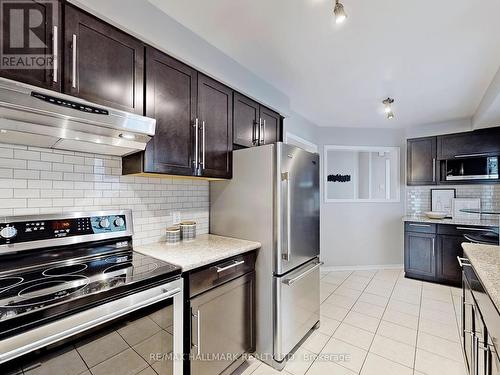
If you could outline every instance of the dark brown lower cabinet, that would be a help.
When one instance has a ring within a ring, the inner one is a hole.
[[[404,259],[405,269],[405,274],[407,277],[443,283],[458,286],[462,284],[462,271],[458,262],[457,257],[463,257],[462,243],[469,242],[463,235],[475,236],[482,235],[492,236],[498,233],[498,227],[478,226],[468,226],[448,224],[436,224],[416,222],[405,222],[405,229]]]
[[[405,250],[404,254],[405,260],[405,274],[410,277],[414,277],[428,279],[434,279],[436,272],[436,260],[435,256],[436,246],[436,233],[405,232]]]
[[[463,253],[461,245],[465,240],[463,236],[459,236],[437,235],[437,260],[436,264],[437,268],[437,279],[453,284],[460,285],[461,281],[461,269],[456,257],[462,257]]]

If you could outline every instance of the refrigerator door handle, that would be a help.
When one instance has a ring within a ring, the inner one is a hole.
[[[286,252],[282,254],[282,259],[288,261],[290,260],[291,253],[290,244],[291,235],[290,228],[291,219],[290,200],[290,176],[289,172],[285,172],[281,174],[281,178],[282,182],[286,182],[286,208],[285,215],[286,213],[285,228],[286,233],[284,237],[286,240]]]
[[[287,279],[283,281],[283,283],[289,286],[290,286],[296,282],[304,278],[311,273],[324,264],[325,263],[321,262],[315,264],[310,268],[301,274],[291,279]]]

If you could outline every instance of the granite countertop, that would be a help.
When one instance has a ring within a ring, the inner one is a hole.
[[[474,244],[470,243],[463,243],[462,245],[466,256],[469,260],[490,297],[496,306],[497,310],[500,311],[500,246]]]
[[[431,219],[425,216],[403,216],[403,222],[417,222],[437,224],[463,225],[474,226],[494,226],[498,227],[500,223],[499,218],[489,219],[470,220],[458,219]]]
[[[146,255],[180,266],[183,272],[187,271],[250,251],[260,248],[261,244],[256,242],[208,234],[197,235],[197,238],[191,241],[182,241],[177,244],[170,244],[165,242],[142,245],[134,247],[134,250]]]

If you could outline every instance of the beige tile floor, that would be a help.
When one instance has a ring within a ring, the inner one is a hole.
[[[466,375],[460,341],[460,289],[431,283],[405,279],[403,270],[392,270],[346,271],[321,272],[321,327],[306,340],[281,374],[288,375],[321,375],[325,374],[344,375]],[[236,372],[246,375],[271,375],[280,373],[253,358]]]

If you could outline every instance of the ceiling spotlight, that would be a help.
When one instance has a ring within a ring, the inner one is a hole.
[[[394,117],[394,113],[392,109],[392,104],[394,103],[394,99],[389,97],[388,98],[382,101],[382,102],[384,105],[384,110],[387,115],[388,120],[389,119],[393,119]]]
[[[336,0],[334,9],[335,21],[338,24],[340,24],[344,22],[347,17],[343,4],[338,0]]]

